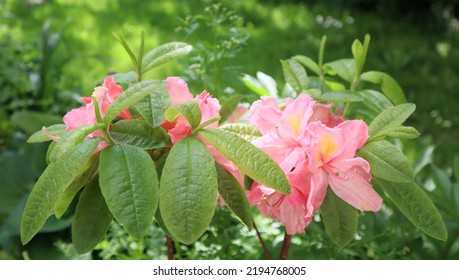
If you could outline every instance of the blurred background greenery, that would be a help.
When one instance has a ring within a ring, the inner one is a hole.
[[[61,122],[62,114],[79,105],[79,97],[91,94],[94,87],[109,73],[131,71],[130,59],[111,34],[118,31],[132,47],[138,45],[141,31],[146,33],[146,49],[171,41],[183,41],[194,45],[194,51],[185,58],[158,68],[148,75],[159,80],[171,75],[185,77],[195,95],[206,89],[223,101],[234,92],[243,94],[243,101],[250,102],[259,97],[240,81],[241,72],[254,76],[261,71],[271,76],[280,84],[284,84],[280,60],[299,54],[316,57],[322,35],[328,36],[325,61],[351,56],[350,45],[355,38],[362,39],[367,32],[372,36],[365,69],[383,71],[393,76],[401,85],[410,102],[416,103],[417,110],[409,122],[421,132],[422,138],[399,144],[415,167],[418,183],[423,186],[442,213],[449,232],[448,242],[435,241],[414,228],[388,201],[378,214],[361,214],[359,232],[352,244],[341,249],[334,246],[324,232],[319,218],[307,228],[307,234],[293,237],[289,258],[301,259],[459,259],[459,158],[453,156],[459,151],[458,75],[459,71],[459,0],[398,1],[394,0],[283,0],[223,0],[218,2],[207,0],[97,0],[0,0],[0,259],[64,259],[85,258],[108,259],[155,259],[167,257],[164,234],[154,224],[148,237],[140,241],[132,240],[118,224],[113,224],[106,239],[90,254],[78,257],[70,244],[71,210],[60,220],[50,219],[39,235],[26,247],[21,246],[18,237],[20,218],[29,191],[45,167],[46,144],[26,144],[27,137],[45,125]],[[211,259],[259,259],[264,257],[254,232],[249,232],[235,221],[226,209],[219,209],[209,230],[202,239],[192,246],[176,245],[176,258]],[[274,257],[279,252],[283,237],[282,226],[256,214],[257,225]]]

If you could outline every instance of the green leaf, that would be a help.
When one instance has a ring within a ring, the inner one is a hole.
[[[366,58],[369,44],[370,40],[370,36],[366,33],[363,46],[360,41],[356,39],[353,43],[352,46],[352,51],[355,63],[355,72],[357,76],[359,76],[362,70],[365,63]]]
[[[74,219],[72,226],[72,239],[75,249],[78,254],[83,254],[92,250],[105,236],[113,219],[113,216],[107,206],[103,196],[102,196],[97,176],[83,191],[79,199],[76,209]]]
[[[165,118],[165,112],[167,108],[171,105],[171,97],[165,88],[161,88],[153,92],[139,100],[138,102],[133,105],[134,108],[140,115],[151,127],[155,127],[159,126],[164,122]]]
[[[359,91],[359,93],[363,99],[363,100],[362,104],[367,108],[373,112],[373,113],[378,114],[385,110],[386,110],[390,108],[394,106],[393,105],[387,97],[383,94],[377,91],[371,90],[361,90],[363,91]]]
[[[398,138],[403,139],[413,139],[419,137],[420,133],[413,127],[402,126],[398,126],[390,129],[385,130],[370,138],[370,141],[376,141],[384,139],[386,137]]]
[[[136,72],[134,71],[129,71],[131,72],[124,73],[120,73],[112,75],[115,80],[117,84],[128,84],[126,85],[132,84],[137,82]]]
[[[257,71],[256,75],[258,80],[262,86],[264,88],[268,91],[270,96],[277,98],[278,97],[278,93],[277,84],[275,80],[270,76],[260,71]]]
[[[297,55],[293,57],[292,58],[292,59],[298,62],[309,69],[309,70],[313,71],[316,75],[320,75],[320,68],[318,64],[315,61],[308,57],[301,55]]]
[[[158,208],[155,214],[155,219],[156,221],[160,227],[167,235],[172,236],[167,228],[164,223],[164,221],[161,214],[159,207]]]
[[[219,193],[222,197],[227,205],[238,219],[251,230],[253,226],[253,218],[251,213],[251,209],[245,193],[242,187],[236,178],[230,173],[225,169],[218,164],[216,164],[217,175],[218,183],[218,189]]]
[[[153,80],[147,80],[135,84],[118,96],[118,98],[113,101],[107,109],[104,116],[104,123],[108,125],[114,118],[124,110],[139,101],[143,98],[149,94],[158,90],[164,87],[165,83],[161,81]]]
[[[349,91],[330,91],[324,93],[318,97],[317,96],[316,100],[324,102],[359,102],[363,100],[363,99],[357,92]]]
[[[259,129],[255,127],[248,124],[240,123],[232,123],[230,124],[226,124],[220,127],[220,129],[231,132],[238,135],[240,137],[250,142],[255,140],[262,136],[262,135]]]
[[[206,129],[199,132],[204,139],[228,159],[232,161],[242,172],[261,184],[269,187],[284,194],[290,194],[290,185],[282,169],[265,153],[251,143],[228,131],[215,129]]]
[[[154,164],[148,153],[139,148],[126,145],[116,145],[105,148],[101,153],[100,160],[99,181],[102,193],[111,212],[119,223],[127,230],[130,235],[137,239],[143,238],[149,229],[158,205],[158,179]]]
[[[197,102],[193,100],[180,104],[171,107],[166,110],[165,115],[166,119],[171,122],[174,121],[179,114],[183,115],[187,120],[192,127],[195,128],[199,125],[201,121],[202,115],[200,108]]]
[[[126,51],[130,57],[135,69],[138,69],[138,65],[139,65],[136,57],[133,52],[124,39],[119,33],[115,32],[112,33],[115,38],[123,47]]]
[[[296,61],[291,59],[286,60],[281,60],[284,75],[286,82],[298,93],[300,93],[307,89],[309,83],[307,74],[303,66]]]
[[[240,79],[247,88],[248,88],[260,96],[269,96],[271,95],[268,89],[256,78],[250,75],[246,74],[242,74],[242,76]]]
[[[46,113],[42,113],[29,111],[22,111],[18,112],[14,112],[11,116],[11,120],[13,124],[17,126],[21,129],[30,134],[34,133],[39,130],[44,126],[50,126],[57,123],[62,123],[62,118],[59,116],[51,115]]]
[[[83,142],[86,136],[97,130],[105,128],[107,126],[104,124],[95,124],[91,125],[88,125],[76,128],[62,135],[60,141],[56,143],[55,147],[51,151],[49,156],[50,162],[54,162],[62,155],[75,147],[79,144]]]
[[[179,42],[171,42],[159,46],[153,49],[147,53],[144,57],[142,61],[143,68],[141,73],[144,73],[158,66],[178,57],[188,54],[192,50],[192,46],[188,44]]]
[[[454,158],[454,163],[453,167],[454,175],[457,181],[459,181],[459,156],[457,153]]]
[[[361,80],[366,81],[377,84],[380,84],[381,90],[395,105],[397,105],[408,102],[407,101],[402,89],[398,83],[389,75],[385,73],[376,71],[370,71],[362,74],[360,77]]]
[[[354,78],[355,68],[355,64],[353,59],[342,59],[324,64],[323,67],[326,73],[330,75],[337,75],[343,79],[348,82],[352,82],[353,78]]]
[[[64,214],[68,208],[74,198],[81,188],[88,184],[94,175],[98,171],[99,163],[99,152],[91,157],[86,166],[83,170],[82,174],[76,177],[74,181],[66,188],[54,206],[54,213],[57,219],[60,219]]]
[[[411,222],[418,228],[430,236],[439,240],[446,241],[447,239],[447,230],[440,214],[435,206],[426,194],[417,184],[412,181],[403,183],[399,183],[391,182],[377,178],[374,179],[394,203]]]
[[[404,154],[392,144],[384,140],[380,141],[368,142],[363,148],[358,151],[357,155],[368,161],[371,167],[371,173],[376,177],[390,181],[399,183],[413,181],[414,173],[412,168]]]
[[[170,138],[166,131],[161,127],[152,128],[145,121],[141,120],[131,119],[133,120],[121,120],[117,122],[110,127],[110,132],[111,136],[115,143],[120,144],[125,144],[138,147],[144,149],[154,149],[169,146],[171,145]]]
[[[320,209],[326,231],[331,240],[339,247],[343,247],[350,243],[353,239],[357,230],[358,222],[358,214],[357,210],[334,194],[330,187],[328,188],[326,196]]]
[[[99,143],[100,139],[91,139],[85,141],[56,159],[56,161],[50,164],[39,178],[32,191],[27,202],[22,219],[21,226],[21,240],[23,244],[28,243],[44,224],[52,213],[55,204],[58,200],[63,192],[71,183],[83,170]]]
[[[46,135],[51,135],[57,137],[61,137],[66,131],[66,125],[64,124],[56,124],[48,127],[43,127],[41,131],[36,132],[30,136],[27,140],[28,143],[36,143],[49,141],[53,140]]]
[[[370,138],[376,137],[380,134],[386,133],[388,131],[398,127],[415,111],[416,106],[411,103],[405,103],[407,104],[402,104],[388,109],[382,112],[377,116],[372,121],[369,126],[369,134]]]
[[[174,238],[183,243],[190,244],[194,242],[205,232],[211,221],[215,211],[217,196],[217,190],[218,186],[215,165],[212,156],[202,141],[193,137],[189,137],[181,140],[172,147],[163,169],[160,185],[160,211],[165,225]]]
[[[220,108],[219,114],[221,117],[220,122],[223,123],[231,116],[236,109],[238,105],[241,101],[243,96],[239,94],[235,94],[226,99],[221,105],[221,110]]]

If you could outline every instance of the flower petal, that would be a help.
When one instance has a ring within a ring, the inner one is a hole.
[[[172,106],[184,103],[193,99],[193,95],[191,94],[187,85],[185,81],[179,77],[169,77],[164,80],[168,83],[165,87],[165,88],[169,93],[171,96],[172,102]]]

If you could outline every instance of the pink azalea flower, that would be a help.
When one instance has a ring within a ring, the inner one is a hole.
[[[359,157],[355,158],[356,152],[364,145],[368,138],[368,127],[362,120],[353,120],[343,122],[334,128],[330,128],[318,122],[310,123],[309,128],[316,144],[311,146],[310,155],[310,169],[319,176],[326,176],[329,184],[335,194],[345,201],[361,211],[379,211],[382,204],[382,199],[373,188],[370,182],[372,177],[370,173],[370,166],[367,161]]]

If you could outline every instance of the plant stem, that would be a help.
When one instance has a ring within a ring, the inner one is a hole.
[[[272,260],[272,258],[268,250],[264,241],[263,240],[254,220],[253,221],[253,226],[256,232],[258,238],[263,250],[267,260]]]
[[[279,258],[281,260],[286,260],[288,257],[288,252],[290,247],[292,235],[285,233]]]
[[[168,260],[174,260],[174,248],[173,241],[170,236],[166,235],[167,248],[168,252]]]

